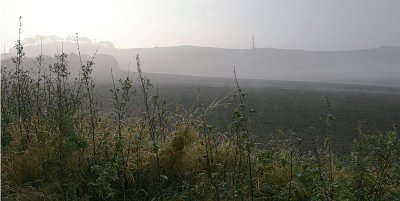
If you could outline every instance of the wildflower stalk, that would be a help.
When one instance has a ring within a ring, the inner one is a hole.
[[[139,80],[141,84],[141,88],[143,96],[143,99],[145,107],[145,120],[147,124],[152,142],[153,149],[152,147],[152,149],[155,154],[156,158],[156,162],[157,172],[158,179],[157,179],[159,186],[160,200],[163,200],[163,194],[161,186],[162,185],[161,178],[161,169],[159,153],[159,146],[157,141],[155,120],[152,116],[149,105],[148,95],[149,96],[148,88],[150,85],[150,80],[143,77],[139,55],[137,55],[136,59],[138,74]],[[158,96],[156,96],[152,99],[154,100],[154,105],[156,105],[158,101]]]
[[[237,89],[237,91],[240,103],[240,107],[241,115],[243,119],[244,130],[245,134],[246,141],[247,161],[248,170],[249,178],[250,192],[251,200],[253,201],[254,199],[254,194],[253,179],[252,172],[251,153],[251,145],[250,135],[248,127],[248,124],[245,111],[244,95],[242,92],[241,88],[240,88],[236,72],[236,70],[234,67],[234,77]]]
[[[328,194],[330,199],[333,199],[334,194],[333,183],[334,176],[333,173],[333,163],[331,138],[331,126],[334,119],[332,111],[332,108],[329,100],[328,97],[325,97],[327,106],[327,111],[328,111],[326,119],[327,130],[326,139],[326,145],[328,157],[329,178],[329,190]]]

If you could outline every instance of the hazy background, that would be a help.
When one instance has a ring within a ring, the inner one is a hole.
[[[128,48],[187,45],[232,48],[251,48],[251,36],[255,35],[257,47],[312,50],[338,50],[359,49],[386,46],[400,46],[400,0],[338,0],[332,1],[310,0],[254,0],[250,1],[236,0],[189,0],[144,0],[115,0],[111,1],[77,0],[60,1],[48,0],[1,0],[1,45],[5,45],[7,49],[11,48],[17,39],[18,34],[18,16],[23,15],[23,29],[22,38],[35,36],[36,34],[65,36],[73,35],[77,32],[82,36],[94,39],[111,41],[119,48]]]

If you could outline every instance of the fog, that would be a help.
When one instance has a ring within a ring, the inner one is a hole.
[[[220,77],[233,78],[233,68],[235,67],[240,78],[253,79],[323,82],[391,86],[400,87],[400,47],[386,47],[347,51],[316,51],[292,50],[265,48],[243,49],[210,48],[206,47],[186,46],[124,49],[116,48],[110,43],[98,46],[94,43],[80,44],[82,54],[86,55],[84,59],[88,60],[98,47],[98,54],[104,55],[96,59],[95,74],[101,80],[110,76],[110,69],[134,72],[136,71],[136,55],[140,55],[144,72],[151,73],[212,77]],[[61,44],[56,42],[42,45],[42,53],[51,57],[61,52]],[[26,57],[35,57],[39,55],[41,50],[40,45],[28,45],[24,49]],[[77,54],[76,44],[64,42],[62,46],[64,52],[71,54]],[[73,57],[70,61],[78,66],[78,59]],[[15,55],[15,49],[11,49],[8,57]]]

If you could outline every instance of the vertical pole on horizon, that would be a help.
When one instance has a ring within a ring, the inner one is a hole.
[[[252,37],[252,49],[253,49],[257,48],[255,47],[254,34]]]

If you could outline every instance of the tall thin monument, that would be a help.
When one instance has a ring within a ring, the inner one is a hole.
[[[253,49],[257,48],[255,46],[254,36],[253,34],[252,41],[252,49]]]

